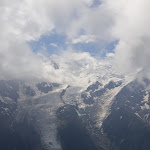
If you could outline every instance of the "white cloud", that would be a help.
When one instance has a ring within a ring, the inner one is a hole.
[[[57,47],[58,47],[57,44],[53,43],[50,43],[50,46]]]
[[[44,75],[48,66],[38,55],[34,54],[26,42],[32,40],[37,40],[41,35],[46,34],[51,31],[55,28],[57,28],[57,32],[61,32],[67,29],[67,27],[72,20],[72,16],[76,15],[77,10],[85,6],[85,1],[78,0],[74,1],[66,0],[61,1],[55,0],[57,1],[41,0],[37,1],[33,0],[22,0],[24,1],[14,0],[10,1],[6,0],[1,0],[0,3],[0,42],[0,68],[1,72],[0,79],[11,79],[18,78],[16,79],[29,78],[43,78],[45,79]]]
[[[107,82],[113,78],[114,74],[118,74],[111,64],[112,59],[104,59],[98,60],[92,57],[89,53],[85,52],[76,52],[72,50],[67,50],[69,51],[66,51],[60,55],[53,55],[49,58],[53,60],[58,64],[59,64],[59,69],[55,70],[53,70],[53,76],[51,76],[52,72],[52,69],[48,62],[49,62],[49,60],[48,58],[44,65],[46,68],[45,70],[44,68],[45,74],[45,79],[50,79],[48,80],[55,81],[61,83],[68,83],[66,84],[81,86],[86,85],[92,82],[95,82],[98,78],[102,83],[103,81],[104,77]]]
[[[112,58],[116,55],[113,53],[107,53],[106,56],[108,58]]]
[[[80,37],[72,40],[72,44],[82,43],[86,43],[95,42],[96,41],[96,37],[93,35],[81,35]]]
[[[118,45],[116,47],[115,54],[117,63],[119,64],[121,70],[125,72],[130,70],[130,72],[134,71],[138,68],[141,68],[148,69],[149,64],[150,52],[149,48],[150,44],[149,43],[150,33],[149,29],[150,23],[150,1],[146,0],[131,0],[133,1],[125,0],[116,0],[112,2],[112,1],[108,0],[106,5],[110,5],[112,9],[115,13],[115,24],[113,28],[112,33],[119,41]]]
[[[37,77],[42,78],[49,78],[50,74],[53,79],[53,75],[58,77],[58,80],[63,81],[70,81],[76,80],[76,75],[84,76],[85,68],[88,73],[88,65],[83,65],[88,59],[93,62],[97,61],[86,53],[78,55],[75,53],[66,53],[65,62],[61,60],[62,66],[66,66],[66,69],[60,69],[57,75],[55,70],[49,65],[48,60],[44,60],[38,55],[33,53],[27,42],[31,40],[38,40],[42,34],[51,34],[51,31],[55,29],[58,32],[62,32],[67,35],[68,41],[72,41],[73,43],[84,42],[86,43],[95,41],[101,44],[105,44],[115,40],[119,41],[115,49],[115,59],[121,71],[126,72],[130,71],[131,72],[141,67],[145,72],[149,72],[150,44],[149,45],[150,33],[149,29],[150,25],[150,1],[146,0],[102,0],[100,5],[98,7],[90,8],[94,0],[60,0],[37,0],[1,0],[0,4],[0,68],[1,72],[0,79],[9,78],[33,78]],[[79,56],[79,60],[78,61],[74,58]],[[81,35],[81,31],[84,31],[84,35]],[[68,60],[70,65],[66,65]],[[65,76],[61,77],[60,78],[60,74]],[[64,56],[59,58],[62,60]],[[80,55],[85,58],[80,58]],[[65,75],[69,73],[69,76]]]

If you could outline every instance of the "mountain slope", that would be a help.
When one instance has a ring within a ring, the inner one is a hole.
[[[13,148],[17,150],[21,149],[26,150],[66,150],[75,148],[81,150],[87,149],[98,150],[125,150],[123,149],[132,150],[148,150],[150,146],[148,141],[150,133],[149,118],[149,110],[150,106],[149,99],[149,80],[144,79],[142,83],[137,80],[129,82],[122,79],[116,78],[115,79],[105,83],[101,83],[100,80],[88,86],[80,87],[71,86],[53,83],[24,81],[0,81],[0,119],[2,120],[0,124],[0,146],[5,150]],[[20,147],[24,144],[23,148]]]

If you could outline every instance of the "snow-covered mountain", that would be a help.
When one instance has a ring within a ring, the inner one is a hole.
[[[135,150],[149,150],[150,145],[148,141],[150,136],[149,124],[150,120],[150,100],[149,96],[150,92],[150,81],[147,79],[140,80],[131,78],[130,76],[124,77],[110,74],[109,79],[99,78],[95,82],[90,83],[86,86],[74,86],[66,84],[62,84],[37,81],[9,80],[0,80],[0,120],[1,118],[0,127],[0,145],[1,149],[6,150],[14,149],[19,150],[77,150]]]

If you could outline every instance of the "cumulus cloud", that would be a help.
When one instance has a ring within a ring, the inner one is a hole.
[[[117,72],[110,62],[114,61],[109,57],[105,58],[106,59],[96,60],[98,59],[92,57],[89,53],[85,52],[78,52],[71,50],[73,49],[68,49],[70,50],[65,51],[59,55],[54,54],[49,57],[44,56],[46,55],[39,54],[39,58],[40,57],[42,61],[41,62],[42,64],[40,70],[36,73],[40,74],[34,79],[39,79],[41,80],[59,83],[71,85],[76,86],[84,86],[92,83],[98,80],[102,81],[100,82],[105,82],[104,79],[108,81],[111,80],[114,75],[118,76]],[[58,65],[57,70],[54,65],[55,62],[55,65]]]
[[[93,35],[81,35],[80,37],[72,40],[73,45],[74,44],[81,43],[86,43],[95,42],[96,41],[96,37]]]
[[[108,53],[107,52],[106,57],[111,58],[115,56],[115,54],[113,53]]]
[[[150,6],[150,1],[146,0],[113,0],[115,1],[109,0],[102,0],[100,6],[93,10],[91,9],[88,10],[88,16],[84,16],[85,19],[82,19],[86,33],[98,36],[97,41],[106,44],[112,41],[118,40],[118,43],[115,48],[115,55],[114,59],[117,64],[120,71],[124,73],[133,72],[135,71],[139,68],[143,68],[144,73],[145,72],[149,72],[149,67],[150,49],[149,51],[150,43],[149,45],[150,34],[149,30],[150,24],[150,12],[149,14]]]
[[[0,68],[1,72],[0,79],[8,79],[37,78],[42,78],[46,71],[47,65],[41,57],[37,54],[33,53],[27,42],[31,40],[37,40],[41,35],[49,33],[53,30],[57,28],[57,32],[64,32],[67,28],[71,22],[73,16],[75,16],[78,9],[84,7],[88,7],[85,5],[89,5],[90,1],[86,2],[85,0],[79,1],[80,0],[73,1],[65,0],[61,1],[55,0],[57,1],[41,0],[37,1],[33,0],[22,0],[24,1],[15,0],[9,1],[5,0],[1,0],[0,3],[0,44]]]
[[[147,0],[136,0],[128,1],[120,0],[116,0],[112,2],[108,0],[107,5],[109,4],[112,8],[110,9],[116,13],[115,20],[115,25],[114,25],[112,33],[119,41],[118,45],[116,46],[115,53],[116,59],[118,63],[123,70],[121,71],[129,71],[129,72],[137,69],[141,67],[144,69],[148,69],[149,63],[150,54],[149,45],[150,32],[149,31],[150,19],[149,10],[150,6],[150,2]]]
[[[41,35],[48,34],[55,30],[59,33],[64,33],[67,37],[68,42],[76,43],[81,42],[87,43],[90,42],[97,42],[105,45],[113,41],[119,40],[115,48],[115,54],[107,54],[107,56],[114,59],[120,71],[125,73],[134,71],[139,68],[143,68],[144,72],[149,72],[150,44],[149,45],[150,34],[149,30],[150,22],[150,2],[147,0],[101,0],[101,4],[96,7],[92,7],[95,0],[54,0],[21,0],[0,0],[0,69],[1,70],[0,79],[25,78],[33,78],[56,80],[52,77],[58,77],[59,82],[66,81],[79,81],[76,77],[81,77],[87,81],[84,77],[86,73],[90,72],[86,64],[89,60],[91,64],[95,63],[99,64],[95,58],[92,58],[88,53],[67,52],[55,57],[62,67],[56,71],[51,65],[49,60],[52,56],[48,57],[37,54],[34,53],[28,44],[29,41],[39,39]],[[50,45],[54,46],[56,45],[52,44]],[[99,67],[96,65],[92,65],[94,66]]]
[[[60,55],[52,55],[51,54],[50,59],[55,61],[58,65],[59,63],[59,69],[53,71],[54,75],[52,80],[52,78],[50,75],[52,70],[47,68],[48,69],[43,69],[48,71],[44,73],[46,73],[45,76],[47,80],[49,78],[50,80],[57,81],[59,80],[59,83],[66,83],[70,85],[72,85],[81,86],[90,84],[96,81],[96,80],[100,80],[100,82],[105,82],[104,79],[104,78],[108,81],[112,79],[113,75],[116,75],[117,78],[118,74],[114,67],[113,67],[111,63],[113,60],[109,57],[108,57],[104,59],[97,60],[97,59],[92,57],[89,53],[85,52],[76,52],[71,49],[64,52]],[[46,62],[50,62],[48,58]],[[47,65],[47,67],[50,67],[50,65]]]
[[[50,43],[50,46],[57,47],[59,47],[54,43]]]

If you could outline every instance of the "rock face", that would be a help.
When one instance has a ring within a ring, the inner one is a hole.
[[[37,87],[39,91],[46,93],[48,93],[48,92],[53,90],[53,86],[52,85],[45,82],[43,82],[38,84],[37,83]]]
[[[144,78],[143,81],[135,80],[127,84],[123,80],[113,81],[103,84],[99,81],[96,82],[90,85],[85,88],[68,86],[55,83],[37,82],[15,81],[0,81],[0,148],[3,150],[60,150],[150,150],[150,141],[149,143],[150,136],[150,96],[149,98],[150,90],[150,81]]]
[[[90,137],[90,136],[87,131],[85,126],[83,125],[82,121],[79,117],[76,111],[76,107],[69,105],[65,105],[57,110],[57,116],[59,120],[58,131],[58,139],[60,140],[62,147],[62,149],[67,150],[85,150],[98,150],[96,147],[96,146]]]
[[[18,111],[20,106],[18,105],[19,93],[19,82],[17,81],[0,81],[0,96],[1,94],[0,108],[0,148],[4,150],[13,150],[11,149],[17,150],[21,150],[19,149],[26,150],[44,150],[42,147],[39,134],[34,128],[33,124],[30,121],[27,112],[24,112],[24,110],[22,110],[22,115],[20,119],[18,121],[16,115],[17,117]]]
[[[137,150],[147,150],[150,148],[150,144],[148,139],[150,138],[150,123],[149,125],[150,117],[149,119],[150,111],[150,105],[149,93],[148,88],[149,90],[149,84],[148,80],[143,81],[143,83],[139,83],[137,79],[126,86],[116,95],[115,100],[111,107],[111,113],[105,121],[104,120],[103,126],[104,130],[107,134],[108,138],[109,138],[114,149],[124,150],[128,149]]]

